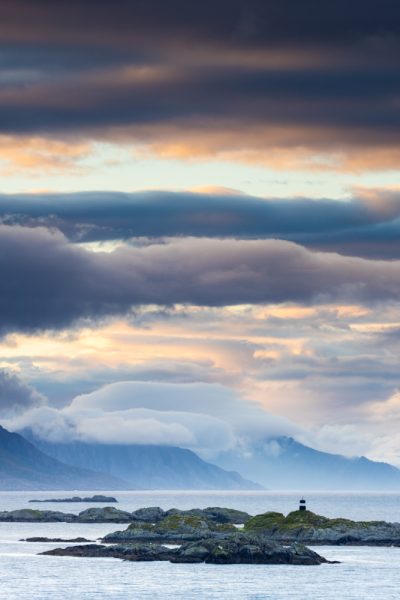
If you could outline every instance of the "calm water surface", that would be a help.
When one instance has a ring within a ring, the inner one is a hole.
[[[327,600],[372,598],[376,600],[398,600],[400,596],[400,548],[318,547],[317,551],[329,559],[342,561],[340,565],[293,566],[234,565],[230,566],[198,565],[174,565],[167,563],[130,563],[112,559],[88,559],[38,556],[37,553],[61,544],[36,544],[19,541],[23,538],[38,535],[49,537],[72,537],[81,536],[94,540],[125,525],[48,523],[44,524],[0,523],[0,599],[36,600],[141,599],[222,599]],[[180,492],[103,492],[118,497],[120,509],[132,510],[144,506],[153,506],[187,508],[219,505],[242,509],[254,514],[268,510],[278,510],[285,513],[297,507],[299,493],[256,492]],[[321,514],[359,519],[381,519],[400,522],[400,494],[352,493],[329,494],[314,492],[306,495],[309,508]],[[28,507],[46,508],[77,513],[90,505],[78,504],[29,504],[29,498],[63,497],[70,496],[71,492],[5,492],[0,494],[0,511]],[[79,492],[79,496],[93,493]]]

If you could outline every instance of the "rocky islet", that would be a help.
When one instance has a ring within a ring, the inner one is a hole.
[[[318,565],[327,563],[326,559],[303,545],[297,544],[286,547],[280,544],[263,539],[257,536],[250,536],[240,533],[235,533],[221,540],[213,538],[205,539],[199,542],[189,542],[175,548],[169,548],[163,545],[151,543],[123,544],[106,546],[106,545],[93,544],[54,549],[41,553],[45,555],[58,556],[93,557],[112,557],[135,562],[144,561],[167,561],[175,563],[241,564],[281,564],[304,565]]]
[[[281,543],[288,544],[296,542],[312,545],[359,545],[382,546],[400,546],[400,523],[393,523],[382,521],[357,521],[341,518],[329,518],[316,514],[311,511],[304,511],[298,510],[290,513],[285,517],[282,513],[270,512],[258,515],[248,520],[244,526],[244,532],[263,536]]]
[[[247,564],[290,564],[315,565],[329,562],[306,545],[357,545],[400,546],[400,524],[381,521],[355,521],[341,518],[331,519],[306,510],[293,511],[286,516],[277,512],[268,512],[252,517],[245,512],[219,507],[186,510],[172,509],[165,511],[159,507],[145,507],[131,513],[112,507],[91,507],[77,514],[27,509],[0,513],[0,521],[9,520],[29,522],[119,523],[129,524],[126,528],[109,533],[98,543],[90,543],[84,538],[67,539],[29,538],[25,541],[68,543],[79,543],[77,545],[49,550],[42,554],[58,556],[95,557],[113,557],[131,561],[169,561],[174,563]]]
[[[118,503],[118,500],[114,497],[110,496],[98,495],[92,495],[94,496],[86,497],[74,496],[66,498],[34,499],[29,500],[30,503]]]

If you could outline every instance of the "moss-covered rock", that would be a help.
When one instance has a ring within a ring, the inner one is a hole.
[[[178,543],[186,541],[199,540],[210,537],[216,537],[221,538],[228,534],[236,531],[236,528],[230,524],[219,524],[209,519],[195,515],[189,514],[173,514],[166,517],[157,523],[132,522],[125,531],[117,531],[107,535],[104,539],[105,542],[128,541],[153,541],[169,543]]]
[[[400,544],[400,525],[395,523],[387,523],[383,521],[354,521],[342,518],[335,518],[331,519],[314,513],[310,511],[294,511],[285,516],[281,513],[269,512],[252,517],[245,525],[244,531],[260,535],[286,543],[299,541],[310,544],[345,544],[396,545]]]
[[[204,509],[205,515],[209,518],[217,522],[222,524],[226,523],[235,524],[243,524],[247,522],[251,517],[247,512],[229,508],[217,507],[208,507]]]
[[[78,517],[78,521],[86,523],[91,522],[109,522],[120,523],[129,522],[132,520],[131,513],[124,511],[118,509],[114,507],[104,507],[100,508],[94,507],[85,510],[79,513]]]
[[[19,509],[21,510],[5,511],[0,512],[0,522],[73,522],[77,520],[76,515],[54,511],[27,509]]]
[[[285,522],[285,517],[282,513],[274,512],[267,512],[262,514],[254,516],[247,521],[244,527],[244,530],[249,531],[257,531],[267,529],[271,529],[281,527],[283,527]]]
[[[245,512],[235,509],[220,507],[208,507],[203,509],[194,509],[184,510],[173,508],[165,512],[165,516],[180,515],[191,515],[205,518],[220,524],[244,524],[252,516]]]
[[[154,523],[159,521],[163,519],[166,515],[165,511],[159,507],[146,507],[135,510],[131,515],[133,520],[144,522]]]

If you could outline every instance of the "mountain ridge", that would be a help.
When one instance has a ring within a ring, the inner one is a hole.
[[[126,489],[126,483],[114,476],[81,468],[73,467],[47,455],[37,448],[20,434],[10,432],[0,425],[0,490],[20,490],[93,489]]]
[[[49,442],[36,436],[28,429],[20,433],[43,452],[56,459],[75,467],[86,468],[115,476],[141,489],[217,489],[248,490],[263,489],[261,485],[243,478],[236,470],[226,470],[214,464],[204,461],[191,450],[172,446],[106,444],[78,441],[66,443]]]
[[[232,465],[247,476],[271,488],[286,490],[351,490],[369,491],[380,490],[400,490],[400,470],[396,467],[387,463],[370,460],[364,456],[350,458],[339,454],[335,454],[318,450],[305,445],[288,436],[278,436],[266,439],[250,448],[250,452],[245,457],[231,451],[220,454],[214,462],[223,468],[230,468]]]

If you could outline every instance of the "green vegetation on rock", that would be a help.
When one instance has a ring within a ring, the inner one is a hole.
[[[237,529],[232,525],[228,523],[220,524],[216,523],[211,519],[195,515],[178,514],[169,516],[162,520],[157,526],[159,530],[169,531],[180,530],[186,530],[189,528],[199,531],[205,530],[217,532],[233,532]]]
[[[244,526],[245,531],[251,531],[283,527],[285,522],[285,517],[282,513],[274,512],[268,512],[255,516],[248,520]]]
[[[303,511],[298,510],[290,513],[285,517],[282,513],[272,512],[267,512],[263,514],[257,515],[248,520],[244,527],[245,531],[254,532],[266,530],[278,530],[284,532],[290,532],[301,528],[303,530],[318,528],[319,529],[329,529],[337,527],[350,528],[356,527],[359,528],[368,528],[385,524],[384,522],[376,521],[371,521],[367,522],[363,521],[358,522],[343,518],[329,518],[316,514],[309,510]]]

